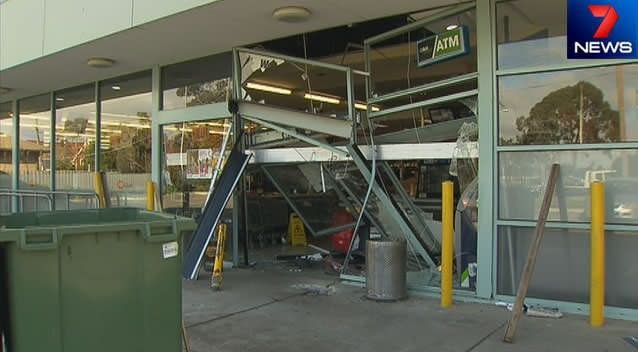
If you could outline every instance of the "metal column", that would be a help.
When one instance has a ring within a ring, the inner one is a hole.
[[[20,171],[20,151],[19,147],[20,135],[19,120],[20,122],[19,113],[19,103],[17,99],[12,102],[13,119],[13,123],[12,128],[13,128],[12,149],[12,163],[14,171],[11,178],[12,190],[16,191],[19,189]],[[19,202],[17,198],[14,198],[12,205],[12,211],[19,212]]]
[[[56,136],[56,122],[57,118],[56,95],[53,91],[50,94],[50,141],[50,161],[49,165],[50,169],[50,190],[55,191],[56,189]],[[55,198],[53,195],[53,204],[52,206],[55,210]]]
[[[101,171],[101,109],[101,95],[100,86],[99,82],[95,82],[95,92],[94,96],[95,102],[96,133],[95,137],[95,146],[94,150],[95,154],[94,163],[94,171],[98,172]]]
[[[159,114],[162,104],[161,72],[160,66],[154,66],[152,70],[152,108],[151,131],[151,179],[158,185],[160,197],[162,193],[162,186],[161,179],[162,169],[161,157],[162,153],[161,132],[161,128],[159,122]]]
[[[243,202],[244,198],[244,177],[242,173],[233,196],[232,219],[233,224],[232,229],[232,255],[233,263],[236,267],[240,264],[239,255],[239,235],[242,225],[245,224],[245,215],[242,210],[244,207]],[[233,76],[232,85],[233,89],[232,96],[237,100],[241,99],[242,88],[241,81],[241,64],[239,52],[235,49],[233,52],[232,72]],[[234,143],[238,143],[243,142],[238,138],[242,135],[243,129],[242,119],[239,113],[233,113],[232,132]],[[242,143],[238,147],[241,152],[244,152],[245,147]]]
[[[479,153],[479,188],[480,200],[478,220],[477,261],[477,279],[476,296],[484,298],[491,298],[494,292],[493,280],[496,276],[494,271],[496,260],[496,241],[494,221],[494,185],[497,179],[498,172],[495,161],[494,141],[497,135],[497,130],[494,123],[495,119],[494,102],[496,95],[494,72],[495,68],[495,42],[492,27],[494,8],[491,0],[477,0],[476,4],[477,14],[477,56],[478,64],[477,69],[480,74],[478,80],[479,89],[478,94]]]

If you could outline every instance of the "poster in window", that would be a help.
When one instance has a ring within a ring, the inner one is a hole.
[[[212,149],[191,149],[187,151],[187,166],[186,175],[187,179],[208,179],[212,178],[214,165],[213,167],[213,153]]]

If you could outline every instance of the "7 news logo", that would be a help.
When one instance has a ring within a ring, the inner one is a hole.
[[[593,59],[597,58],[608,59],[629,59],[638,58],[638,0],[568,0],[567,39],[568,48],[567,57],[571,59]]]

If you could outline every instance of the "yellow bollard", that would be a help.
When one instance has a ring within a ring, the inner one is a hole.
[[[601,182],[593,182],[591,185],[591,265],[590,298],[590,324],[594,327],[601,327],[604,323],[605,285],[605,232],[604,228],[605,220],[605,205],[604,184]]]
[[[449,308],[452,304],[453,279],[454,237],[453,221],[454,215],[454,185],[452,181],[447,181],[442,183],[442,246],[441,269],[441,308]]]
[[[211,279],[211,287],[216,290],[220,290],[221,286],[223,269],[223,261],[225,248],[225,244],[227,228],[227,224],[220,224],[218,229],[216,250],[213,271]]]
[[[155,195],[155,191],[154,182],[150,181],[147,181],[146,188],[147,188],[147,192],[146,207],[148,211],[154,211],[155,209],[155,201],[154,199]]]
[[[98,196],[99,204],[99,208],[106,208],[106,203],[104,186],[102,178],[102,174],[100,172],[96,172],[95,175],[95,191]]]

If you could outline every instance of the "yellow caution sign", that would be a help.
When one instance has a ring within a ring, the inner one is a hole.
[[[221,224],[218,226],[217,241],[214,264],[211,281],[211,287],[216,290],[221,289],[222,276],[223,268],[223,260],[225,248],[225,244],[227,228],[227,224]]]
[[[290,215],[288,231],[288,238],[290,239],[292,246],[307,246],[307,239],[304,224],[296,213],[291,213]]]

